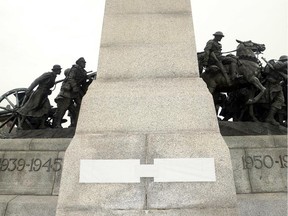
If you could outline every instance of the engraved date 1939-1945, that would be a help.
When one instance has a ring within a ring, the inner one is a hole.
[[[281,168],[287,168],[287,157],[288,155],[280,155],[276,158],[271,157],[273,156],[267,155],[249,155],[247,156],[242,156],[243,169],[250,169],[254,168],[259,169],[266,168],[270,169],[275,166],[277,165]]]
[[[54,171],[54,172],[59,171],[62,169],[62,158],[51,158],[44,160],[37,158],[26,159],[20,158],[1,158],[0,161],[0,172],[3,171],[21,171],[36,172],[42,170],[46,170],[47,172]]]

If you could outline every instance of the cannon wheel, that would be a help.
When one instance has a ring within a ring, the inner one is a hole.
[[[0,128],[1,128],[6,125],[10,127],[9,132],[10,133],[16,125],[17,127],[20,125],[21,115],[16,111],[22,106],[22,102],[24,98],[27,88],[17,88],[7,92],[1,96],[0,97]],[[24,121],[28,124],[27,125],[31,126],[31,125],[28,119]]]

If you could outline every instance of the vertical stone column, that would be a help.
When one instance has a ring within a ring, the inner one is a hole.
[[[106,0],[106,4],[99,60],[98,77],[91,85],[83,100],[75,136],[65,154],[65,158],[57,210],[57,216],[72,215],[184,215],[237,215],[236,198],[230,155],[227,147],[219,131],[212,98],[203,81],[199,78],[190,2],[189,0]],[[215,158],[216,182],[173,182],[163,183],[155,182],[150,178],[141,179],[141,183],[97,183],[91,184],[79,183],[80,159],[87,159],[100,160],[107,159],[140,159],[142,164],[152,164],[155,158]]]

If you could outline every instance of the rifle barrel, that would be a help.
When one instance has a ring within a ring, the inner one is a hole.
[[[96,72],[90,71],[86,73],[88,74],[87,75],[88,77],[92,76],[97,75],[97,70]],[[66,79],[60,79],[62,80],[55,81],[55,85],[59,83],[64,81]]]
[[[264,57],[261,57],[262,61],[263,59],[265,63],[273,70],[274,70],[274,68],[272,64],[267,61]]]

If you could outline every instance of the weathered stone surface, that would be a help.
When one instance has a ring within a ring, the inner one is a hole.
[[[146,133],[151,132],[176,131],[181,131],[185,130],[192,131],[219,131],[211,95],[208,91],[204,83],[200,78],[190,79],[180,79],[162,79],[135,81],[99,82],[92,83],[88,92],[82,102],[77,130],[76,128],[77,133],[101,133],[105,131],[136,132],[142,132]],[[204,115],[210,116],[215,120],[207,121],[203,120]]]
[[[185,27],[192,24],[190,18],[189,20],[190,14],[184,11],[182,12],[175,13],[157,14],[133,13],[125,15],[121,14],[118,14],[106,17],[107,24],[102,33],[108,35],[102,39],[102,47],[128,47],[141,48],[141,44],[148,45],[146,44],[154,45],[159,48],[168,48],[169,54],[173,56],[173,63],[177,58],[177,54],[173,53],[173,47],[181,46],[185,43],[192,47],[192,41],[190,40],[193,35],[192,30]],[[189,61],[190,62],[185,67],[193,74],[191,66],[193,62]],[[160,61],[150,59],[149,62],[158,62]],[[124,31],[123,29],[126,29],[125,34],[119,33]],[[193,49],[187,54],[192,55]],[[144,24],[148,28],[143,28]],[[162,68],[167,67],[162,64]],[[141,53],[137,56],[141,57]]]
[[[47,151],[44,155],[42,152],[33,151],[7,151],[5,152],[0,152],[2,156],[1,162],[0,185],[0,194],[36,194],[47,195],[52,193],[54,183],[55,173],[53,170],[57,164],[54,164],[55,157],[56,159],[59,153],[55,152],[51,152]],[[50,159],[51,159],[51,167],[45,167],[45,164]]]
[[[55,179],[53,187],[52,195],[58,195],[59,193],[60,184],[62,175],[62,169],[60,170],[55,172]],[[59,152],[58,154],[58,158],[63,159],[64,162],[64,160],[65,152],[63,151],[64,152]]]
[[[80,216],[78,215],[85,216],[128,216],[126,215],[133,216],[186,216],[204,216],[202,215],[209,216],[230,215],[235,215],[235,209],[211,209],[205,208],[207,209],[178,209],[160,210],[154,209],[156,210],[109,210],[101,209],[103,210],[97,209],[94,210],[90,209],[83,209],[81,210],[68,212],[69,216]],[[57,212],[57,216],[66,216],[67,212]]]
[[[149,209],[197,208],[211,208],[215,207],[228,208],[233,208],[236,201],[235,198],[235,193],[234,182],[232,174],[232,168],[228,148],[219,133],[209,133],[209,134],[202,132],[199,133],[187,134],[154,134],[148,135],[148,147],[147,160],[150,164],[154,158],[215,158],[216,182],[166,183],[161,183],[151,182],[148,184],[147,203]]]
[[[0,139],[0,147],[1,151],[5,151],[5,150],[9,151],[10,150],[21,151],[29,150],[30,142],[31,144],[31,139]]]
[[[3,151],[10,151],[8,150],[15,151],[22,151],[33,150],[33,151],[37,150],[50,151],[48,150],[54,151],[58,151],[60,150],[65,151],[69,145],[71,141],[71,138],[41,138],[31,138],[21,139],[23,138],[18,139],[14,138],[16,139],[0,139],[0,150]]]
[[[286,136],[282,135],[276,135],[270,136],[274,140],[270,143],[271,138],[262,135],[260,136],[235,136],[223,137],[230,148],[230,152],[232,161],[235,184],[237,193],[238,205],[241,215],[245,216],[254,215],[274,216],[284,215],[287,211],[287,193],[250,193],[247,180],[247,169],[243,169],[242,156],[251,149],[254,151],[257,150],[257,155],[261,154],[263,160],[263,154],[272,156],[271,151],[277,155],[281,151],[281,155],[286,154],[287,150],[280,147],[287,147]],[[156,215],[170,216],[179,215],[214,215],[229,215],[233,214],[234,209],[222,209],[223,213],[216,209],[182,209],[180,213],[180,209],[160,210],[112,210],[110,211],[95,209],[87,207],[86,209],[76,210],[74,208],[70,215],[90,215],[119,215],[123,216],[129,215],[133,216]],[[42,149],[42,155],[53,149],[58,149],[57,144],[59,142],[62,149],[66,145],[63,143],[68,143],[70,139],[60,142],[56,139],[46,140],[30,139],[14,139],[3,141],[12,145],[2,145],[1,148],[8,151],[21,152],[31,148],[35,148]],[[36,211],[29,209],[31,205],[21,204],[17,203],[17,210],[12,210],[13,206],[13,200],[17,197],[14,195],[0,195],[0,215],[6,216],[5,214],[7,205],[9,202],[9,211],[13,215],[20,215],[14,212],[23,212],[33,216]],[[177,152],[181,149],[181,145],[176,145],[173,140],[177,140],[175,135],[168,135],[169,141],[165,147],[165,144],[160,145],[160,138],[155,138],[153,134],[148,136],[146,140],[156,141],[157,146],[156,150],[149,159],[147,157],[147,163],[152,163],[154,157],[160,157],[162,150],[164,155],[168,155],[172,147]],[[43,202],[34,203],[39,196],[36,196],[34,200],[29,199],[34,206],[30,208],[37,209],[42,208],[41,215],[50,215],[43,212],[52,212],[53,207],[55,213],[56,206],[54,202],[49,202],[49,198],[47,201],[47,206],[43,208]],[[61,176],[61,172],[56,172],[53,190],[53,195],[58,195],[59,183]],[[179,152],[180,156],[188,156],[195,147],[191,138],[191,144]],[[152,183],[150,178],[144,181],[142,180],[146,188]],[[205,140],[196,143],[199,145],[205,145],[209,142]],[[57,152],[59,158],[64,158],[64,152]],[[5,151],[0,151],[0,157],[3,158]],[[157,134],[155,136],[166,137],[166,134]],[[114,152],[115,150],[111,144],[109,151]],[[146,135],[139,135],[145,140]],[[268,177],[265,170],[263,177]],[[146,163],[146,159],[142,159],[142,163]],[[256,177],[261,170],[257,170]],[[250,172],[250,175],[255,174],[255,172]],[[271,173],[271,175],[277,175],[277,173]],[[53,196],[56,200],[58,196]],[[269,177],[272,182],[274,179]],[[276,189],[273,185],[272,190]],[[239,194],[240,193],[248,193],[250,194]],[[47,143],[47,149],[44,148]],[[108,145],[104,143],[102,146]],[[199,155],[204,154],[204,151]],[[241,144],[241,138],[243,141]],[[211,135],[210,133],[207,137]],[[67,215],[67,213],[62,215]]]
[[[0,213],[4,216],[18,215],[25,216],[36,216],[41,215],[46,216],[55,215],[57,196],[48,197],[46,196],[18,196],[10,195],[0,195]],[[253,216],[257,215],[270,216],[283,216],[287,214],[287,193],[262,193],[260,194],[238,194],[237,196],[239,211],[241,216]],[[148,215],[173,216],[177,215],[186,216],[194,215],[198,216],[206,215],[211,216],[226,215],[230,215],[234,213],[233,209],[189,209],[151,210],[103,210],[105,209],[92,211],[92,209],[87,208],[80,210],[58,215],[65,216],[63,215],[76,216],[80,215],[83,216],[123,216],[141,216]],[[6,209],[9,202],[8,212]]]
[[[271,136],[265,135],[253,136],[223,136],[230,150],[231,158],[232,159],[234,176],[237,193],[244,193],[257,192],[261,193],[266,192],[282,192],[287,191],[287,143],[284,141],[288,139],[286,135],[275,135]]]
[[[5,216],[7,209],[8,203],[12,200],[16,198],[16,195],[0,195],[0,215]]]
[[[267,155],[274,151],[276,152],[276,156],[280,152],[286,154],[286,148],[281,148],[277,150],[279,147],[288,145],[284,141],[286,140],[286,136],[281,135],[272,136],[274,141],[273,148],[270,147],[271,143],[265,140],[272,140],[269,138],[265,138],[265,136],[246,136],[223,137],[226,141],[228,146],[230,146],[230,151],[234,173],[234,177],[237,193],[248,193],[248,185],[245,183],[248,170],[244,170],[241,157],[245,151],[250,149],[254,150],[261,150],[261,156],[263,152]],[[282,212],[287,212],[287,193],[261,193],[237,194],[239,210],[242,216],[251,215],[267,215],[271,216],[286,215]],[[163,210],[159,211],[153,210],[112,210],[107,213],[107,211],[100,211],[95,209],[91,212],[88,207],[85,211],[81,211],[77,210],[69,215],[80,215],[80,211],[82,216],[89,215],[122,215],[151,215],[155,214],[164,215],[196,215],[196,209],[183,209],[181,213],[177,210]],[[15,195],[0,195],[0,215],[4,215],[8,202],[15,198]],[[31,140],[27,142],[24,138],[20,140],[14,139],[14,145],[11,140],[11,152],[15,147],[15,152],[18,152],[22,144],[31,143]],[[168,154],[170,148],[174,148],[177,153],[181,146],[168,144],[169,147],[160,145],[155,149],[164,149],[169,148],[162,154]],[[53,194],[57,195],[59,189],[57,183],[60,179],[61,172],[55,173],[56,177],[53,189]],[[46,154],[44,142],[45,144],[49,140],[39,141],[35,138],[32,142],[36,141],[35,146],[39,143],[39,146],[42,150],[42,154]],[[193,145],[193,139],[191,139],[192,146],[188,146],[181,151],[182,156],[188,155],[195,147]],[[215,212],[215,215],[230,215],[230,212],[224,214],[220,213],[215,209],[209,209],[205,214],[209,215]],[[27,211],[26,205],[17,206],[18,209],[24,208],[24,212]],[[58,157],[63,158],[65,152],[59,152]],[[50,144],[54,142],[50,140],[47,147],[50,151],[51,147]],[[149,181],[142,181],[146,186],[152,182],[148,180]],[[160,157],[157,152],[162,150],[157,150],[153,157]],[[257,137],[264,142],[261,148],[261,142],[257,141]],[[205,139],[199,144],[200,145],[205,145],[206,143]],[[199,210],[199,216],[204,214],[203,210]],[[111,144],[109,151],[113,152],[113,147]],[[4,155],[3,151],[0,154],[2,159]],[[146,162],[149,163],[152,161],[152,157]],[[151,135],[148,140],[154,140]],[[170,143],[174,143],[172,138],[170,138]],[[13,207],[11,201],[9,209]],[[241,147],[241,138],[244,140]],[[146,159],[142,159],[142,163],[144,163]],[[145,135],[141,135],[144,139],[145,139]],[[253,144],[252,140],[255,140],[255,144]],[[160,144],[159,141],[154,144]],[[52,205],[56,208],[52,201]],[[233,141],[233,144],[228,143]],[[39,203],[40,207],[43,204]],[[6,148],[4,144],[3,148]],[[271,181],[275,181],[272,178]],[[225,211],[229,211],[227,208]],[[46,215],[44,212],[42,215]],[[268,147],[268,152],[266,151]]]
[[[271,137],[273,137],[275,145],[275,147],[286,147],[286,148],[288,147],[287,136],[288,135],[274,135]]]
[[[197,77],[197,74],[192,74],[189,67],[193,63],[189,58],[189,54],[185,48],[188,45],[184,43],[173,47],[173,49],[164,45],[145,45],[144,47],[140,45],[136,46],[123,45],[121,46],[113,46],[107,45],[102,48],[101,54],[108,57],[102,60],[103,64],[107,64],[109,66],[104,69],[99,68],[103,74],[100,78],[106,79],[114,79],[115,77],[114,73],[117,72],[117,78],[122,79],[150,78],[161,77]],[[165,67],[161,67],[163,63],[169,66],[169,70]],[[111,61],[111,59],[115,59],[114,64],[109,64]],[[176,62],[172,61],[174,57],[179,60]],[[158,61],[151,62],[153,59]],[[131,64],[130,62],[131,58],[133,60]],[[142,66],[140,71],[139,66]],[[158,68],[154,71],[153,68]],[[121,58],[118,56],[122,54]]]
[[[260,194],[239,194],[237,195],[239,210],[241,216],[274,216],[286,216],[287,214],[287,194],[285,193],[264,193]]]
[[[87,136],[76,135],[73,139],[70,146],[68,147],[69,151],[66,151],[65,158],[73,158],[73,160],[65,160],[65,166],[62,175],[61,184],[58,208],[68,212],[70,208],[75,210],[80,209],[103,209],[143,209],[145,202],[145,187],[144,183],[126,184],[79,184],[79,173],[80,159],[140,159],[141,161],[145,161],[145,136],[141,135],[115,134],[111,134],[109,135],[85,135]],[[81,145],[76,145],[76,143],[81,143]]]
[[[262,135],[259,135],[255,136],[223,136],[224,139],[230,149],[239,148],[266,148],[276,147],[274,140],[272,136]]]
[[[252,192],[282,192],[287,192],[287,149],[285,148],[268,148],[264,149],[246,149],[246,155],[253,158],[253,166],[249,170],[249,176],[251,184]],[[286,158],[286,162],[283,160],[284,156]],[[281,155],[282,162],[279,160]]]
[[[47,151],[65,151],[69,145],[71,141],[71,138],[54,138],[50,139],[47,138],[43,139],[32,139],[30,145],[30,150],[37,151],[42,151],[40,150]]]
[[[55,216],[57,201],[57,196],[17,196],[16,198],[9,202],[9,204],[7,208],[5,216]]]
[[[98,70],[100,71],[98,78],[101,79],[143,78],[174,77],[191,76],[198,77],[198,72],[194,69],[197,64],[196,51],[193,29],[193,25],[191,17],[190,1],[186,0],[178,1],[176,5],[174,0],[160,1],[142,1],[136,0],[130,3],[124,0],[107,2],[105,10],[105,20],[102,33],[101,45]],[[113,58],[113,64],[110,63]]]
[[[248,170],[243,168],[243,164],[242,157],[245,156],[245,150],[243,149],[230,149],[230,153],[232,162],[234,178],[235,185],[236,189],[236,193],[251,193],[251,188],[250,181],[249,177]]]
[[[152,0],[147,0],[143,1],[139,0],[109,0],[106,4],[105,16],[113,14],[133,14],[137,13],[152,14],[164,14],[162,15],[168,14],[187,13],[191,13],[190,1],[182,1],[177,4],[176,5],[174,0],[160,0],[156,1]],[[193,30],[189,27],[189,31]]]

